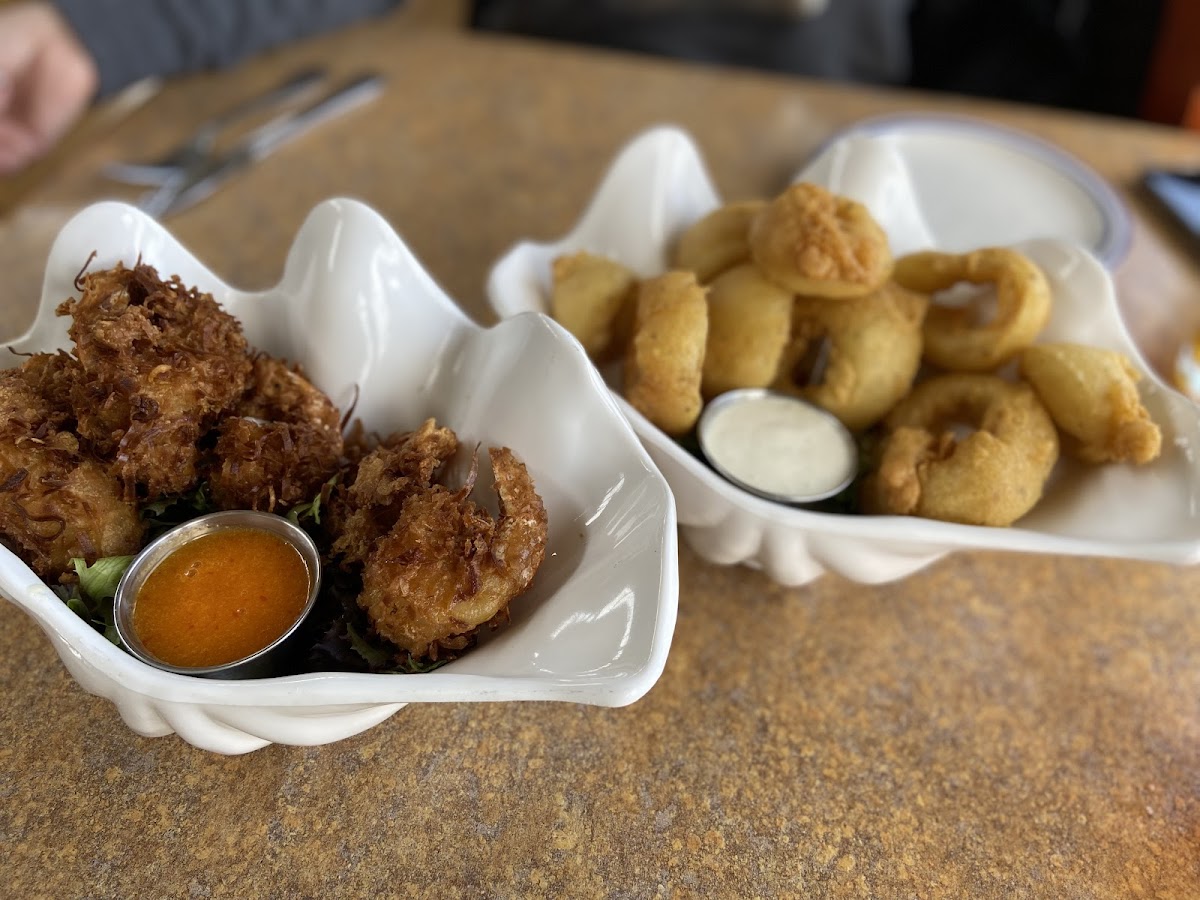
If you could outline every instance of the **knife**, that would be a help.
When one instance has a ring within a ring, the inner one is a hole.
[[[324,70],[311,68],[296,73],[280,84],[264,93],[250,98],[202,123],[188,139],[157,161],[144,163],[117,162],[107,165],[103,171],[105,176],[115,180],[137,185],[158,185],[166,183],[181,172],[199,164],[200,160],[210,153],[221,131],[243,118],[267,110],[275,110],[312,92],[325,78]]]
[[[384,80],[380,74],[368,73],[354,77],[324,97],[298,110],[283,114],[246,134],[226,152],[203,158],[186,171],[181,172],[139,200],[137,205],[152,216],[163,217],[177,213],[204,200],[236,174],[264,159],[279,148],[323,123],[336,118],[375,99],[382,91]]]

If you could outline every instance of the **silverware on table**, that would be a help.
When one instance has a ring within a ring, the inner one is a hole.
[[[285,144],[323,123],[338,117],[376,98],[382,91],[384,80],[379,74],[369,73],[354,77],[323,97],[302,108],[282,114],[247,133],[225,152],[205,154],[185,169],[177,169],[171,177],[143,195],[137,202],[140,209],[155,217],[162,217],[182,211],[205,199],[227,180],[254,163],[260,161]]]
[[[188,139],[156,161],[142,163],[128,162],[116,162],[105,167],[104,174],[111,179],[137,185],[153,186],[166,183],[183,171],[198,164],[212,152],[218,138],[224,130],[244,119],[269,110],[278,110],[314,91],[325,78],[325,71],[318,67],[297,72],[282,83],[263,93],[251,97],[202,123]]]

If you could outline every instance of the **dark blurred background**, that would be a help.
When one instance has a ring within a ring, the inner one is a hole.
[[[667,56],[840,79],[954,92],[1178,124],[1188,123],[1188,100],[1200,76],[1200,0],[690,0],[587,0],[581,3],[558,0],[477,0],[469,6],[471,27]],[[1200,126],[1195,109],[1190,124]]]

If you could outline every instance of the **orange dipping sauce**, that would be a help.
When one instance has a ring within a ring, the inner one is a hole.
[[[148,652],[166,664],[181,667],[204,667],[221,665],[243,659],[270,645],[294,624],[306,606],[311,587],[307,564],[297,549],[277,535],[248,528],[233,528],[213,532],[189,542],[167,556],[146,578],[133,601],[132,628]]]

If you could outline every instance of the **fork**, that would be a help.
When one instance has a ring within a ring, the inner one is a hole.
[[[135,185],[165,185],[195,167],[211,153],[221,132],[239,120],[269,109],[276,109],[307,94],[325,79],[325,71],[317,67],[300,71],[275,87],[261,94],[251,97],[202,123],[189,138],[157,161],[142,163],[119,162],[111,163],[104,168],[104,174],[111,179]]]
[[[233,175],[268,156],[280,147],[319,125],[373,100],[383,90],[384,80],[378,73],[368,72],[351,78],[321,98],[302,108],[281,113],[242,136],[237,143],[222,153],[205,155],[188,168],[174,172],[168,179],[147,191],[135,204],[142,210],[157,219],[179,212],[203,200]]]

